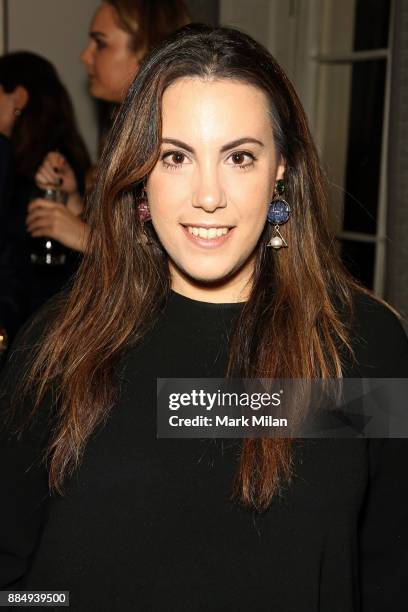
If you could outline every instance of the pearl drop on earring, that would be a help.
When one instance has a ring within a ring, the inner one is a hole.
[[[279,249],[283,246],[283,242],[281,238],[279,236],[275,236],[273,237],[272,237],[268,244],[268,246],[270,246],[275,249]]]
[[[287,247],[287,244],[279,230],[279,226],[277,224],[274,228],[274,234],[271,238],[267,245],[269,247],[271,247],[277,250],[283,247]]]

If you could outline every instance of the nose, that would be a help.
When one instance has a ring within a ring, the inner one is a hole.
[[[86,66],[90,66],[92,63],[92,52],[91,48],[92,42],[91,40],[86,47],[85,47],[80,56],[80,61]]]
[[[216,209],[225,207],[227,203],[225,193],[218,175],[216,169],[208,168],[197,172],[195,187],[192,200],[192,207],[201,208],[208,212],[214,212]]]

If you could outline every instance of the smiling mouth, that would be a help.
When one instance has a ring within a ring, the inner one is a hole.
[[[208,227],[188,225],[182,225],[188,232],[194,236],[205,239],[210,239],[208,240],[219,238],[228,234],[232,227],[228,226],[212,226]]]

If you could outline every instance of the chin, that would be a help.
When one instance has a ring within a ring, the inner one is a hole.
[[[88,87],[89,93],[92,97],[99,98],[97,86],[91,81]]]
[[[91,96],[97,99],[104,100],[106,100],[103,89],[99,88],[97,83],[93,82],[91,82],[89,86],[89,92]]]
[[[231,278],[237,270],[234,266],[228,267],[214,266],[214,264],[208,267],[204,266],[197,267],[189,266],[178,266],[185,276],[186,276],[196,283],[208,285],[215,285],[222,284]]]

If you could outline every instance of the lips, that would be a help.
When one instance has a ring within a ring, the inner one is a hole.
[[[214,226],[209,228],[200,226],[186,226],[189,233],[204,239],[213,239],[227,234],[229,230],[228,226],[220,227],[216,227]]]
[[[215,248],[224,244],[234,232],[234,226],[218,225],[191,225],[183,224],[182,228],[185,235],[189,240],[191,242],[197,246],[205,248]]]

